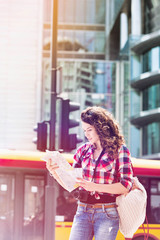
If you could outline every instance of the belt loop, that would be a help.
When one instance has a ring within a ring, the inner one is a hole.
[[[104,204],[102,204],[102,207],[104,213],[105,211]]]
[[[85,204],[84,211],[85,213],[87,210],[87,204]]]

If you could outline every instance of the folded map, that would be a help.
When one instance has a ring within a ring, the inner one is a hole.
[[[66,190],[70,192],[74,190],[74,189],[78,187],[78,186],[76,183],[76,179],[78,178],[82,178],[82,168],[73,168],[64,157],[62,154],[57,151],[50,151],[46,150],[46,154],[44,155],[42,160],[47,161],[48,161],[50,158],[52,163],[58,163],[56,164],[60,167],[59,168],[55,170],[57,174],[61,180],[63,184],[64,185]]]

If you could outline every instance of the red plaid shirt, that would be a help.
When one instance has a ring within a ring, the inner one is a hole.
[[[97,167],[96,170],[95,176],[93,180],[95,183],[106,184],[110,184],[114,183],[119,182],[125,187],[130,190],[131,190],[132,186],[132,180],[133,174],[130,153],[126,146],[122,145],[119,152],[119,156],[118,156],[117,160],[111,159],[109,158],[107,153],[103,154]],[[96,160],[93,159],[94,146],[89,143],[86,143],[79,147],[75,155],[74,156],[74,162],[73,167],[78,168],[82,167],[83,171],[83,178],[89,181],[91,181],[93,176]]]

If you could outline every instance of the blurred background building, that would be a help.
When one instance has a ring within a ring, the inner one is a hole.
[[[160,58],[160,31],[159,23],[160,15],[159,11],[160,7],[160,1],[154,1],[150,0],[144,1],[137,0],[125,1],[120,13],[118,22],[122,22],[122,30],[127,25],[128,33],[128,38],[123,48],[120,52],[121,57],[128,56],[130,68],[130,83],[131,87],[130,96],[130,114],[131,118],[130,139],[130,147],[133,155],[137,157],[141,157],[155,159],[160,159],[160,84],[159,80]]]
[[[21,1],[17,0],[13,1],[9,0],[6,1],[0,0],[0,22],[1,20],[0,29],[0,116],[0,148],[23,149],[32,149],[36,146],[33,146],[32,139],[35,135],[33,128],[34,124],[39,120],[41,112],[41,88],[42,42],[42,25],[43,1],[27,1],[23,0]]]
[[[123,129],[127,144],[129,141],[129,114],[128,110],[129,106],[129,69],[128,60],[122,59],[121,61],[118,57],[110,58],[108,51],[109,47],[107,37],[109,34],[110,19],[108,14],[112,8],[112,16],[116,17],[122,6],[123,1],[117,1],[112,4],[112,2],[104,0],[99,1],[97,0],[78,1],[72,0],[67,1],[59,0],[58,3],[58,39],[57,46],[58,66],[60,69],[57,73],[57,82],[61,83],[62,81],[61,95],[80,103],[80,111],[88,106],[97,105],[106,108],[113,113]],[[43,36],[43,93],[43,107],[42,114],[44,118],[48,120],[50,117],[50,104],[51,68],[51,34],[52,28],[51,24],[52,20],[52,1],[50,0],[45,1],[44,13]],[[84,138],[83,133],[79,127],[78,131],[81,138]],[[81,112],[75,114],[73,118],[79,118]]]
[[[58,13],[57,60],[58,65],[57,76],[57,90],[61,95],[80,103],[81,110],[88,106],[95,105],[102,106],[111,111],[119,122],[126,140],[127,146],[131,149],[132,156],[137,157],[160,158],[160,109],[159,79],[160,57],[159,47],[160,41],[159,13],[160,1],[144,0],[58,0]],[[51,64],[52,0],[26,0],[4,1],[0,0],[0,17],[1,21],[0,44],[1,53],[0,58],[0,109],[1,113],[0,128],[0,148],[7,148],[33,150],[37,147],[31,142],[34,136],[33,127],[39,120],[50,120]],[[82,138],[83,132],[78,128],[79,134]],[[73,118],[79,118],[79,111]]]

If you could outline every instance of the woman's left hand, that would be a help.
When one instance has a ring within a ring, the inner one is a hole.
[[[92,191],[90,192],[95,191],[96,191],[96,183],[85,180],[81,178],[77,178],[77,179],[76,183],[81,187],[82,187],[87,191]]]

